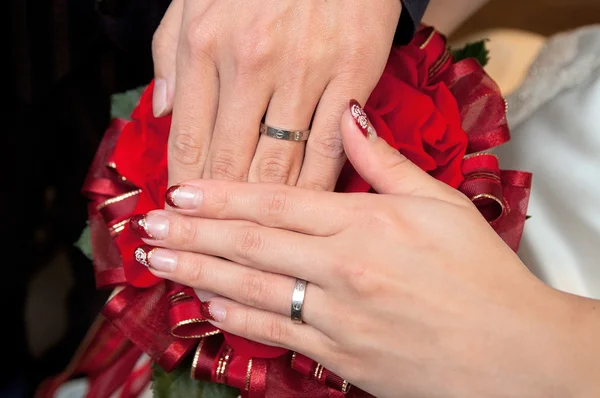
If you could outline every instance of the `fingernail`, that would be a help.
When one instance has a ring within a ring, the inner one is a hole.
[[[163,272],[173,272],[177,263],[177,254],[170,250],[157,248],[147,245],[142,245],[135,250],[134,255],[135,260],[147,267]]]
[[[167,83],[165,79],[156,79],[154,83],[153,96],[153,113],[154,117],[162,117],[167,105]]]
[[[209,320],[212,320],[218,322],[222,322],[225,320],[226,312],[225,307],[218,303],[209,301],[206,301],[201,303],[200,311],[203,317]]]
[[[207,301],[212,298],[216,296],[216,294],[214,293],[198,289],[194,289],[196,295],[199,299],[201,302]]]
[[[180,185],[170,186],[165,195],[165,201],[169,206],[182,209],[193,209],[199,207],[203,198],[203,193],[199,188],[192,186]]]
[[[351,99],[349,102],[349,108],[356,124],[359,128],[365,137],[371,140],[377,139],[377,134],[374,128],[370,122],[364,110],[360,105],[358,101]]]
[[[144,215],[134,215],[130,220],[129,224],[132,231],[144,238],[153,239],[163,239],[167,237],[169,229],[169,222],[168,218],[152,212]]]

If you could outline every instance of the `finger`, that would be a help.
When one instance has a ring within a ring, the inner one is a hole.
[[[286,229],[318,236],[330,236],[342,230],[347,224],[349,217],[353,212],[349,197],[342,198],[337,194],[318,192],[275,184],[253,184],[229,182],[214,180],[193,180],[182,185],[169,188],[166,194],[166,201],[174,210],[184,214],[214,219],[244,220],[253,222],[266,226]]]
[[[342,116],[340,128],[345,150],[351,163],[364,180],[372,186],[375,191],[382,194],[409,195],[415,195],[438,198],[444,190],[443,185],[420,169],[397,150],[388,145],[383,139],[378,138],[375,130],[364,111],[356,101],[352,100],[349,104],[349,108]]]
[[[173,103],[173,115],[168,144],[168,170],[169,184],[174,184],[188,179],[201,177],[213,130],[217,111],[219,88],[218,72],[211,56],[211,47],[214,42],[209,31],[204,29],[200,24],[190,28],[190,21],[186,21],[185,14],[198,15],[202,13],[193,7],[205,7],[208,2],[185,2],[182,30],[178,46],[176,66],[177,70],[175,93]]]
[[[176,61],[176,57],[183,13],[183,0],[173,0],[170,4],[162,19],[160,24],[154,34],[152,42],[152,51],[155,81],[153,96],[153,113],[155,117],[161,117],[171,112],[175,87]]]
[[[256,224],[240,221],[224,221],[185,216],[172,212],[159,210],[151,212],[141,218],[135,217],[130,224],[131,229],[141,235],[150,244],[175,250],[192,252],[220,257],[261,270],[297,277],[319,283],[328,273],[329,256],[324,239],[279,229],[263,227]]]
[[[270,101],[265,118],[265,125],[291,131],[301,131],[309,129],[314,111],[324,87],[306,77],[301,79],[292,79],[293,84],[290,82],[276,90]],[[263,182],[282,183],[290,185],[296,185],[300,172],[304,155],[305,141],[288,141],[267,136],[261,134],[250,169],[249,182]]]
[[[347,99],[356,97],[367,100],[371,87],[364,89],[357,88],[356,81],[347,81],[339,78],[330,82],[323,94],[315,113],[311,134],[308,140],[301,172],[297,185],[315,190],[333,191],[342,168],[346,161],[340,130],[340,117],[347,108]]]
[[[227,78],[226,76],[221,79],[224,85],[221,90],[218,113],[204,174],[204,178],[208,178],[243,181],[248,180],[248,173],[256,148],[259,137],[260,122],[265,112],[272,91],[268,85],[256,82],[263,82],[263,79]]]
[[[295,278],[249,268],[233,262],[207,255],[172,250],[144,245],[136,250],[146,251],[146,261],[150,271],[159,277],[183,284],[190,287],[210,292],[217,295],[229,298],[243,304],[287,316],[291,316],[291,298],[295,283]],[[303,308],[303,316],[305,321],[312,324],[324,316],[325,294],[319,286],[313,283],[308,283]]]
[[[208,308],[214,321],[210,321],[218,328],[239,336],[268,345],[283,347],[300,353],[321,363],[326,362],[337,356],[332,348],[336,346],[335,342],[315,328],[308,324],[294,324],[289,317],[245,306],[223,298],[217,298],[209,301]]]

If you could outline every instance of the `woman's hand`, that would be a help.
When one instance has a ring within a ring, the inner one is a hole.
[[[284,183],[322,190],[333,190],[345,158],[339,133],[339,121],[349,97],[365,102],[379,79],[388,57],[401,9],[400,0],[365,1],[361,0],[244,0],[173,0],[156,33],[153,44],[155,67],[154,113],[163,116],[174,110],[169,141],[169,180],[171,184],[194,178],[209,178]],[[266,125],[289,130],[313,129],[307,142],[292,142],[259,135],[260,123],[264,116]]]
[[[341,126],[344,148],[356,169],[380,195],[318,192],[279,185],[197,180],[170,190],[168,197],[176,211],[153,211],[146,216],[146,231],[155,239],[146,239],[150,270],[159,276],[219,295],[210,299],[208,314],[218,328],[267,344],[283,346],[307,355],[366,391],[380,397],[591,397],[598,393],[599,317],[598,303],[554,291],[535,278],[490,227],[467,198],[430,177],[372,133],[356,124],[351,115],[363,116],[358,107],[344,114]],[[303,310],[304,325],[291,323],[290,304],[295,278],[309,280]]]

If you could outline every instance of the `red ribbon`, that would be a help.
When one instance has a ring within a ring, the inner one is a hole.
[[[114,239],[120,235],[134,210],[140,190],[116,172],[119,167],[112,162],[116,142],[125,125],[125,121],[115,120],[107,131],[88,175],[83,191],[90,200],[89,209],[97,287],[126,286],[105,305],[103,314],[109,322],[102,320],[66,371],[40,388],[37,397],[50,397],[59,384],[77,374],[88,374],[92,387],[88,396],[107,397],[123,386],[132,394],[138,391],[136,380],[147,380],[150,370],[130,372],[143,351],[167,371],[173,370],[187,355],[193,355],[192,377],[235,386],[248,398],[279,397],[366,397],[370,396],[305,356],[276,348],[261,351],[262,357],[249,357],[245,353],[252,352],[253,343],[231,335],[224,335],[201,316],[199,300],[189,287],[166,281],[144,288],[128,285],[119,251]],[[506,107],[499,89],[475,60],[466,60],[453,64],[443,37],[431,29],[421,29],[415,39],[432,50],[426,54],[430,59],[429,80],[446,83],[456,98],[463,126],[468,136],[468,155],[461,164],[464,180],[459,189],[471,199],[497,232],[514,251],[518,249],[524,223],[531,184],[531,175],[525,172],[500,170],[497,157],[477,152],[491,148],[505,142],[510,138],[506,120]]]
[[[456,99],[459,107],[463,129],[467,134],[469,140],[467,154],[487,150],[507,142],[510,138],[510,132],[507,124],[506,113],[506,103],[496,83],[488,76],[480,65],[475,59],[468,58],[451,65],[442,77]]]

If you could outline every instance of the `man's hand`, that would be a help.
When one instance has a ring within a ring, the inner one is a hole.
[[[156,78],[154,108],[155,115],[173,114],[169,145],[169,185],[198,177],[283,183],[321,190],[332,190],[345,160],[339,129],[339,121],[350,97],[365,102],[379,79],[388,57],[401,9],[400,0],[369,2],[358,0],[248,0],[243,2],[231,0],[174,0],[155,34],[153,45]],[[307,142],[296,142],[281,140],[258,134],[262,118],[267,125],[288,130],[313,129]]]

